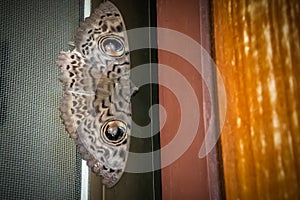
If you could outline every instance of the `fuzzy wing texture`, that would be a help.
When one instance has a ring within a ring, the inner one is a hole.
[[[125,168],[128,154],[131,125],[131,112],[130,97],[132,91],[129,78],[130,74],[130,61],[128,43],[124,21],[118,9],[110,2],[104,2],[100,6],[91,16],[84,21],[77,30],[75,36],[75,49],[70,52],[61,52],[57,62],[61,69],[61,74],[60,79],[63,84],[64,95],[61,101],[60,111],[63,122],[70,137],[75,139],[78,148],[83,158],[96,174],[101,176],[104,184],[111,188],[120,180]]]

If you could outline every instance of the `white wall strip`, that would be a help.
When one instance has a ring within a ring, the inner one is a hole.
[[[89,198],[89,169],[87,165],[85,160],[82,160],[81,171],[81,200],[88,200]]]
[[[82,160],[81,173],[81,200],[89,200],[89,169],[87,165],[85,160]],[[86,18],[90,16],[91,12],[91,0],[85,0],[84,3],[84,18]]]
[[[90,16],[91,12],[91,0],[85,0],[84,3],[84,18],[86,18]]]

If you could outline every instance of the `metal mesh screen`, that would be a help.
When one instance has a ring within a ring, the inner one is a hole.
[[[11,0],[9,1],[0,1],[1,16],[0,23],[1,34],[0,43],[0,60],[1,64],[0,79],[0,186],[0,199],[80,199],[80,169],[81,163],[72,140],[64,133],[64,128],[59,119],[59,99],[62,93],[58,79],[59,69],[54,65],[59,51],[68,49],[67,43],[72,40],[73,32],[79,21],[79,1],[67,0]]]

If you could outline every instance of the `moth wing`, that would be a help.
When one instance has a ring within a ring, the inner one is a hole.
[[[76,141],[79,150],[82,156],[87,162],[88,166],[93,170],[93,172],[102,177],[102,181],[108,188],[112,187],[119,181],[121,177],[124,172],[127,160],[129,147],[129,138],[127,134],[126,143],[117,146],[109,144],[103,140],[103,137],[101,137],[101,124],[97,121],[97,117],[93,116],[89,116],[84,119],[80,125],[77,130],[78,137]]]
[[[100,50],[102,46],[100,44],[103,38],[107,36],[117,36],[117,38],[124,39],[124,53],[129,51],[127,39],[126,29],[124,21],[120,12],[115,5],[108,1],[103,3],[95,10],[91,16],[86,18],[84,22],[81,23],[80,27],[76,30],[75,37],[75,45],[77,50],[88,60],[100,62],[104,58],[107,60],[116,59],[108,56]],[[98,58],[100,54],[102,58]]]
[[[76,130],[81,120],[88,116],[91,111],[95,109],[93,104],[95,97],[96,86],[95,84],[99,78],[96,76],[100,76],[100,73],[97,73],[97,69],[92,69],[92,67],[86,64],[80,53],[75,50],[71,52],[61,52],[58,59],[57,64],[61,68],[60,79],[63,85],[63,91],[64,93],[61,99],[60,108],[60,116],[64,124],[67,131],[70,135],[71,138],[77,138]]]

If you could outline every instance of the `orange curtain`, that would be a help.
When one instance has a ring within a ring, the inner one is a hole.
[[[266,200],[287,199],[300,199],[300,53],[300,2],[296,0],[249,0],[245,1],[225,0],[217,0],[213,2],[214,14],[214,22],[216,57],[216,62],[224,82],[227,96],[227,107],[226,120],[221,135],[226,193],[227,199],[247,199],[251,200],[258,199]]]

